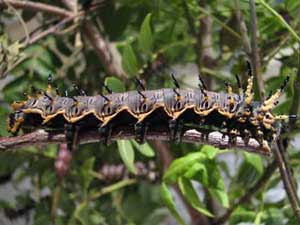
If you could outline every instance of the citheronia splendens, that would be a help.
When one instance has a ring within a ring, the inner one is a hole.
[[[15,112],[9,115],[8,124],[8,130],[16,135],[21,127],[25,132],[40,127],[47,129],[65,130],[69,149],[74,148],[75,139],[79,130],[96,129],[105,137],[105,142],[109,141],[111,131],[119,126],[133,126],[136,133],[136,140],[140,143],[144,143],[148,128],[152,130],[156,126],[166,126],[170,133],[170,139],[176,142],[180,141],[183,127],[189,124],[205,127],[212,127],[216,130],[223,131],[228,134],[230,142],[234,143],[237,136],[242,137],[246,145],[251,137],[257,140],[264,152],[270,153],[270,143],[276,139],[278,130],[279,121],[290,118],[288,115],[274,115],[272,112],[290,77],[286,78],[280,88],[272,95],[262,102],[254,102],[253,83],[253,76],[248,62],[249,69],[246,89],[244,91],[237,76],[239,89],[238,93],[233,93],[232,87],[226,82],[227,93],[218,93],[207,90],[206,86],[200,77],[199,89],[182,90],[172,74],[175,88],[165,88],[157,90],[145,90],[144,85],[137,79],[138,90],[121,93],[113,93],[106,85],[107,95],[87,96],[84,91],[76,87],[80,95],[71,97],[65,96],[60,96],[58,92],[53,90],[51,76],[48,77],[48,87],[46,91],[37,90],[33,88],[34,96],[28,96],[27,100],[13,102],[12,107]]]

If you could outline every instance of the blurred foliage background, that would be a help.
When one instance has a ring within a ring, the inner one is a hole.
[[[71,96],[76,94],[73,88],[75,83],[91,96],[101,92],[104,82],[115,92],[135,89],[134,77],[138,75],[146,84],[148,89],[158,89],[164,87],[172,87],[170,73],[174,72],[183,87],[197,88],[197,74],[201,73],[210,89],[225,92],[224,80],[235,84],[235,73],[240,76],[244,85],[247,70],[245,60],[251,60],[256,77],[256,100],[272,91],[276,90],[287,74],[291,75],[291,81],[275,113],[297,114],[299,109],[300,79],[299,65],[300,1],[288,0],[227,1],[223,0],[174,0],[170,1],[154,0],[130,0],[100,1],[94,0],[28,1],[0,0],[0,80],[0,136],[10,136],[6,131],[6,118],[11,109],[8,105],[15,100],[24,99],[23,92],[29,93],[32,85],[41,89],[46,89],[48,73],[53,74],[54,83],[63,94],[66,89]],[[225,150],[221,151],[210,146],[183,143],[177,144],[153,141],[141,146],[133,141],[119,141],[106,146],[98,143],[81,146],[72,155],[72,161],[67,174],[60,179],[56,177],[55,164],[58,151],[63,151],[63,146],[50,145],[20,149],[13,152],[0,152],[0,186],[1,224],[141,224],[145,225],[156,224],[242,224],[298,224],[283,187],[280,175],[272,159],[240,151]],[[299,121],[286,128],[284,139],[288,165],[292,168],[294,179],[299,183],[300,162]],[[251,2],[257,11],[251,14]],[[254,62],[254,54],[259,58]]]

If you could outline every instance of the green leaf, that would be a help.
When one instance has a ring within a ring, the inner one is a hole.
[[[179,224],[185,225],[185,223],[183,219],[181,217],[176,208],[175,204],[173,200],[172,195],[167,185],[163,182],[161,186],[161,189],[162,199],[170,211],[171,213]]]
[[[192,165],[198,161],[206,159],[206,155],[201,152],[197,152],[189,154],[187,156],[174,160],[166,172],[163,179],[167,182],[176,182],[176,181],[180,175],[181,177]]]
[[[219,170],[218,166],[216,162],[212,160],[208,160],[206,161],[205,162],[206,170],[209,171],[208,180],[208,184],[202,184],[207,186],[205,187],[212,188],[217,190],[224,191],[225,190],[225,186]]]
[[[240,207],[238,207],[233,213],[231,217],[230,216],[230,220],[229,224],[238,224],[240,222],[253,222],[255,218],[255,212],[249,211],[248,209]]]
[[[112,89],[112,91],[117,92],[123,92],[125,91],[125,87],[123,82],[117,78],[110,76],[111,77],[106,77],[104,82],[108,87]]]
[[[129,75],[133,77],[134,76],[137,74],[139,69],[137,61],[136,56],[130,44],[129,44],[124,47],[122,58],[122,64],[123,68]]]
[[[94,177],[92,176],[90,176],[90,172],[93,171],[94,161],[95,163],[95,157],[91,157],[87,159],[86,159],[81,167],[80,172],[81,176],[83,179],[83,187],[86,192],[91,182]]]
[[[155,154],[151,146],[147,143],[142,144],[138,144],[136,141],[132,140],[131,141],[131,142],[136,149],[142,154],[148,157],[152,157],[156,155]]]
[[[273,15],[273,19],[274,19],[279,22],[282,26],[286,28],[297,41],[300,42],[300,38],[297,33],[286,21],[282,16],[269,5],[263,0],[258,0],[259,3],[261,3],[261,5]]]
[[[150,52],[152,50],[153,46],[153,35],[151,27],[151,13],[149,13],[145,18],[142,24],[140,29],[139,40],[139,47],[142,51],[146,52]]]
[[[204,185],[208,185],[208,172],[205,165],[201,162],[200,163],[196,163],[191,166],[186,172],[184,175],[184,177],[195,180],[199,182]]]
[[[228,208],[229,206],[229,201],[227,192],[226,192],[224,183],[223,178],[222,178],[217,164],[215,160],[206,160],[205,163],[207,171],[209,171],[208,182],[208,184],[203,183],[203,185],[207,187],[210,193],[224,208]]]
[[[263,163],[261,157],[259,155],[252,153],[245,152],[244,154],[245,158],[245,161],[251,165],[260,175],[263,173]]]
[[[205,154],[206,154],[208,159],[214,159],[217,154],[219,150],[216,148],[212,146],[208,145],[204,145],[201,149],[201,151]]]
[[[207,216],[212,217],[213,217],[213,214],[207,209],[205,207],[199,199],[197,194],[190,180],[187,179],[183,177],[182,177],[178,179],[179,187],[184,196],[192,206],[194,208],[201,213]]]
[[[212,196],[213,197],[225,208],[228,208],[229,206],[229,201],[227,192],[224,190],[220,190],[212,188],[210,188],[208,189],[210,193]]]
[[[131,142],[127,140],[119,140],[118,142],[117,140],[118,148],[119,152],[122,159],[129,171],[130,171],[135,174],[136,174],[136,169],[134,165],[134,151]]]

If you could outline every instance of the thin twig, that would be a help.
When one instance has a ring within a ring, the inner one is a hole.
[[[221,149],[229,148],[238,150],[243,149],[248,151],[265,155],[270,155],[270,153],[262,150],[258,142],[251,138],[247,146],[241,137],[237,137],[237,144],[229,143],[229,139],[227,135],[224,135],[218,132],[213,132],[209,133],[205,130],[197,131],[193,129],[190,129],[185,131],[181,142],[195,143],[208,144],[217,147]],[[62,132],[58,133],[52,132],[48,132],[41,129],[24,135],[13,137],[0,137],[0,152],[7,151],[13,149],[29,146],[38,145],[43,145],[51,143],[66,143],[65,134]],[[125,127],[121,127],[113,131],[111,140],[126,139],[133,139],[135,136],[135,132],[133,128]],[[149,140],[169,140],[169,133],[168,129],[164,128],[157,128],[154,130],[149,130],[146,137]],[[99,142],[101,138],[97,131],[88,131],[81,134],[80,133],[79,144],[92,143]]]
[[[35,36],[31,37],[27,44],[29,44],[26,47],[35,43],[47,36],[51,34],[55,34],[56,32],[60,30],[63,25],[73,20],[75,16],[76,15],[69,17],[65,18],[55,25],[54,25],[40,33],[36,34]]]
[[[275,145],[275,149],[274,153],[281,176],[284,186],[285,189],[295,215],[297,218],[299,225],[300,223],[300,206],[299,202],[300,202],[297,196],[297,193],[291,177],[291,174],[285,160],[282,146],[280,140],[278,140]]]
[[[120,63],[117,61],[115,55],[112,54],[112,50],[110,45],[108,41],[104,38],[100,31],[97,27],[93,22],[89,20],[85,20],[84,25],[83,23],[84,33],[90,42],[99,58],[100,62],[104,65],[104,68],[108,74],[112,74],[116,76],[122,80],[126,80],[127,76],[123,70]],[[74,12],[76,12],[77,8],[76,2],[73,2],[66,0],[61,1],[66,5],[66,7],[73,11]],[[76,35],[77,37],[78,39],[78,35]],[[76,22],[75,19],[74,22]],[[101,2],[102,3],[105,1]]]
[[[16,9],[14,6],[12,6],[8,0],[4,0],[4,1],[7,5],[8,8],[12,10],[20,22],[23,28],[26,38],[25,44],[26,43],[29,41],[29,33],[25,22],[18,11]]]
[[[264,82],[262,76],[261,64],[260,60],[258,44],[257,32],[257,22],[256,11],[255,0],[251,0],[249,1],[250,5],[250,12],[251,32],[251,55],[253,67],[254,76],[256,77],[260,99],[263,100],[264,98],[265,93]]]
[[[220,225],[226,222],[234,211],[238,207],[243,204],[249,201],[252,197],[254,195],[262,188],[263,188],[271,177],[274,172],[275,172],[277,168],[277,163],[275,159],[265,170],[264,174],[261,177],[252,187],[245,191],[245,193],[231,208],[227,210],[225,214],[216,220],[213,224],[214,225]]]

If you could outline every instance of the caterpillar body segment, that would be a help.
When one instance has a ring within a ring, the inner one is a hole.
[[[285,115],[273,115],[272,111],[289,79],[286,79],[278,91],[262,103],[253,101],[253,77],[250,72],[247,88],[243,91],[239,83],[239,94],[234,94],[232,87],[227,83],[227,93],[219,93],[208,91],[200,77],[200,89],[192,89],[186,90],[180,89],[179,84],[172,75],[176,88],[165,88],[157,90],[146,90],[141,81],[137,81],[138,90],[121,93],[112,93],[109,88],[107,95],[86,96],[85,92],[78,88],[79,96],[59,96],[57,91],[53,90],[50,79],[48,79],[48,87],[46,91],[35,91],[34,95],[26,100],[12,103],[12,108],[16,111],[8,117],[8,130],[15,135],[21,127],[25,132],[41,127],[46,129],[65,130],[69,147],[74,148],[78,134],[85,130],[98,130],[105,142],[109,142],[112,130],[120,126],[130,126],[135,128],[137,141],[142,144],[145,140],[147,130],[162,126],[169,128],[171,141],[179,142],[181,138],[183,127],[189,124],[207,127],[227,133],[231,143],[236,143],[236,136],[241,136],[247,144],[251,137],[257,140],[265,151],[270,151],[268,144],[276,138],[277,126],[277,121],[289,118]]]

